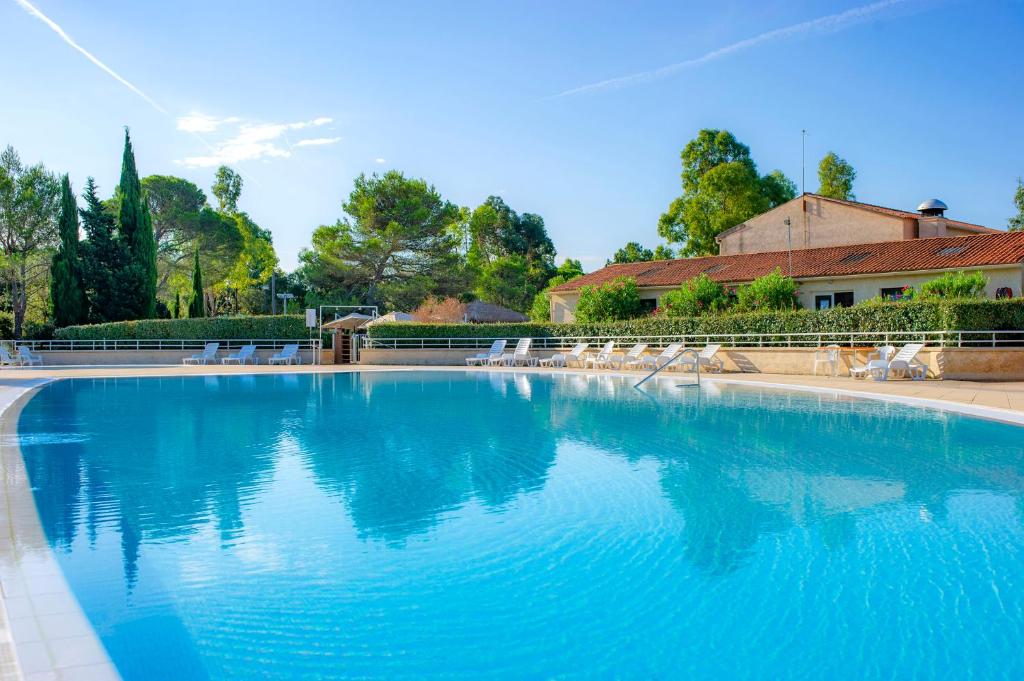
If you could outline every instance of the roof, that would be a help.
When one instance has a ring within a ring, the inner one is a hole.
[[[498,305],[476,300],[466,304],[464,313],[467,321],[476,323],[497,322],[523,322],[529,319],[525,314]]]
[[[378,317],[366,323],[366,326],[371,326],[375,324],[382,323],[409,322],[413,321],[412,315],[408,313],[394,311]]]
[[[813,193],[808,192],[792,200],[793,201],[809,198],[851,207],[893,217],[904,219],[918,219],[925,217],[921,213],[901,210],[856,201],[837,199]],[[971,223],[945,218],[946,224],[957,229],[982,233],[1002,233],[1002,231]],[[735,230],[738,231],[748,223],[745,221],[719,233],[718,238]]]
[[[346,329],[353,330],[361,327],[373,319],[371,316],[359,313],[351,313],[345,316],[323,324],[322,329]]]
[[[998,232],[970,236],[942,237],[806,249],[792,251],[792,276],[797,279],[845,276],[926,270],[964,269],[996,265],[1018,264],[1024,262],[1024,232]],[[661,287],[676,286],[703,273],[718,282],[746,282],[770,273],[777,268],[788,272],[789,251],[770,252],[620,264],[614,264],[555,287],[553,291],[572,291],[588,285],[600,285],[621,276],[634,277],[640,287]]]

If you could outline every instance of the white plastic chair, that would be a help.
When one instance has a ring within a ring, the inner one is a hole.
[[[924,343],[912,343],[904,345],[887,363],[876,359],[869,363],[871,377],[876,380],[883,381],[888,380],[890,373],[897,377],[909,377],[913,380],[924,380],[927,375],[927,365],[914,361],[916,356],[924,347]]]
[[[896,348],[890,345],[878,346],[877,348],[867,355],[865,366],[855,367],[851,367],[850,372],[851,377],[858,379],[863,379],[869,376],[872,367],[882,367],[887,366],[889,359],[896,353]]]
[[[22,364],[23,360],[19,357],[13,357],[5,346],[0,345],[0,365],[18,366]]]
[[[258,358],[255,356],[256,346],[251,344],[243,346],[235,353],[228,355],[221,360],[224,365],[233,362],[243,365],[250,361],[255,365],[258,363]]]
[[[196,354],[189,357],[183,358],[183,364],[200,364],[205,365],[211,360],[215,359],[219,347],[219,343],[207,343],[202,353]]]
[[[466,358],[466,362],[467,366],[481,366],[490,362],[491,358],[496,358],[500,359],[504,351],[507,341],[505,340],[495,340],[492,344],[488,352],[484,353],[479,353],[470,357]]]
[[[838,374],[839,362],[841,349],[839,345],[832,344],[817,350],[814,356],[813,375],[817,375],[819,367],[823,365],[828,367],[828,376],[834,377]]]
[[[42,356],[33,354],[28,346],[23,345],[18,347],[19,358],[20,358],[23,365],[37,365],[42,366]]]

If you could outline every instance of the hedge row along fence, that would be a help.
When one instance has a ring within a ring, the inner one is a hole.
[[[129,321],[65,327],[55,330],[54,337],[58,340],[104,340],[189,339],[214,340],[241,339],[301,339],[310,336],[303,315],[279,315],[275,316],[240,316],[187,319],[170,319]]]
[[[706,335],[814,333],[831,334],[857,332],[871,333],[988,330],[1024,330],[1024,299],[999,301],[973,300],[878,303],[819,311],[805,310],[778,312],[712,315],[696,317],[651,317],[615,322],[558,324],[550,323],[448,324],[415,323],[380,323],[369,326],[369,338],[491,338],[618,337]]]

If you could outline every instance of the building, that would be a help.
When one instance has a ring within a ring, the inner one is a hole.
[[[894,297],[908,284],[915,287],[948,271],[981,270],[989,280],[987,295],[1020,295],[1024,282],[1024,232],[1012,233],[945,218],[946,205],[935,199],[922,203],[917,213],[806,194],[723,232],[717,237],[722,255],[707,257],[611,265],[554,288],[550,294],[552,321],[571,322],[581,286],[604,284],[624,275],[636,278],[645,307],[653,311],[661,296],[702,273],[727,286],[737,286],[779,269],[799,282],[798,296],[803,307],[822,309],[837,305],[848,306],[877,296]]]

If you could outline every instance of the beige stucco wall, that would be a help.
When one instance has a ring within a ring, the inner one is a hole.
[[[792,249],[799,249],[908,239],[916,236],[916,220],[881,214],[812,197],[806,197],[807,211],[802,210],[803,200],[798,198],[751,219],[719,237],[720,254],[727,255],[787,250],[789,246],[787,230],[784,220],[788,217],[791,221]]]

